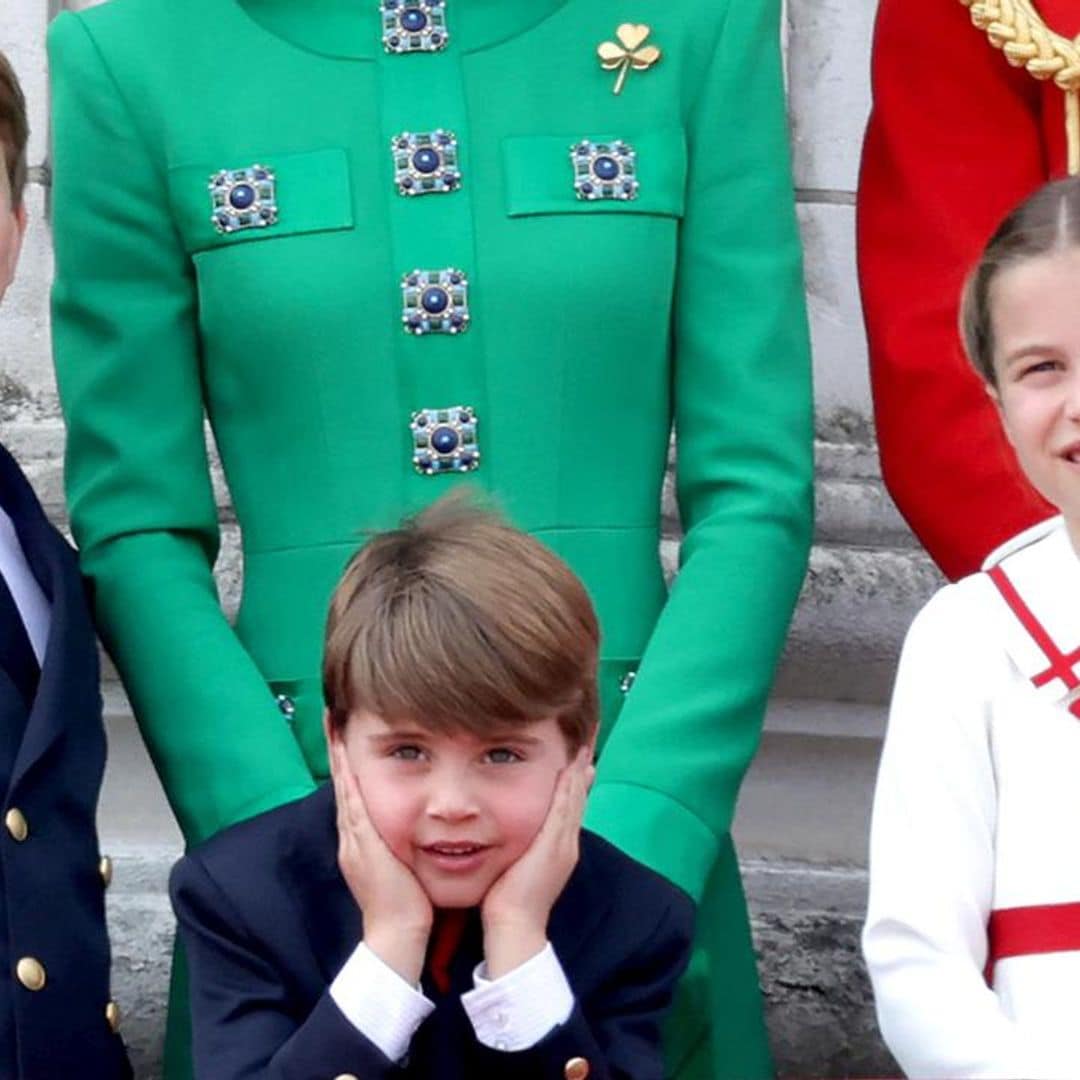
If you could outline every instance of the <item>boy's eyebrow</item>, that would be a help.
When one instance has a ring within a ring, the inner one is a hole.
[[[519,728],[504,728],[479,737],[484,743],[505,742],[512,742],[530,746],[538,744],[541,740],[534,736],[527,734]]]
[[[398,741],[404,739],[418,740],[430,736],[431,732],[418,728],[411,728],[401,727],[368,734],[368,740],[374,742],[383,742]]]
[[[431,737],[432,731],[420,728],[403,726],[369,734],[367,738],[372,743],[382,743],[406,740],[420,740]],[[537,737],[526,733],[519,728],[510,727],[477,736],[478,741],[489,744],[493,743],[510,742],[530,746],[537,745],[541,740]]]

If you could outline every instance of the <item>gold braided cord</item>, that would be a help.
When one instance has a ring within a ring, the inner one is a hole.
[[[972,23],[985,33],[993,46],[1001,50],[1011,65],[1024,68],[1036,79],[1053,81],[1066,95],[1066,129],[1068,152],[1068,170],[1071,176],[1080,173],[1080,53],[1080,43],[1049,28],[1031,0],[959,0],[969,9]]]

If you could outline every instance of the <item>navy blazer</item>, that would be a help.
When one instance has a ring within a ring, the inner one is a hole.
[[[531,1049],[514,1053],[481,1046],[458,998],[473,986],[471,973],[482,957],[480,918],[474,910],[450,967],[450,990],[442,994],[425,973],[422,987],[437,1009],[417,1030],[404,1064],[395,1064],[351,1025],[330,996],[328,986],[362,938],[362,917],[338,869],[333,787],[326,785],[313,794],[226,830],[177,863],[169,886],[190,963],[195,1072],[199,1080],[312,1080],[348,1076],[363,1078],[419,1077],[452,1080],[560,1078],[573,1058],[586,1059],[590,1080],[663,1080],[660,1025],[690,954],[694,906],[683,892],[592,833],[582,832],[580,860],[550,916],[549,935],[576,998],[572,1016]],[[565,1075],[585,1075],[580,1064]]]
[[[15,754],[3,806],[5,828],[0,834],[0,882],[7,919],[0,927],[0,951],[7,954],[9,985],[0,997],[12,1006],[14,1045],[0,1047],[1,1058],[20,1080],[52,1080],[64,1076],[112,1080],[132,1075],[109,998],[110,960],[95,812],[105,763],[98,658],[95,637],[74,552],[47,519],[30,486],[10,454],[0,446],[0,504],[10,517],[32,573],[51,605],[50,628],[37,691],[28,713],[15,684],[0,667],[0,723],[25,723]],[[14,974],[21,958],[34,958],[45,972],[44,987],[28,990]],[[17,823],[19,813],[28,825],[24,835]]]

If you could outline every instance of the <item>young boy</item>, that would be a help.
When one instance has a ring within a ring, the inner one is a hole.
[[[0,1077],[39,1080],[71,1075],[107,1080],[131,1076],[119,1034],[119,1013],[109,998],[109,951],[103,903],[109,864],[98,855],[95,816],[105,757],[95,639],[74,554],[49,522],[13,457],[0,445],[0,783],[4,829],[0,836],[0,966],[6,974],[0,981]],[[23,199],[28,129],[25,102],[13,69],[0,53],[0,299],[12,280],[27,220]]]
[[[583,587],[568,568],[539,542],[462,499],[442,499],[400,530],[376,536],[350,563],[330,603],[323,671],[332,786],[225,831],[180,861],[172,875],[171,892],[190,962],[196,1076],[206,1079],[339,1077],[538,1078],[662,1078],[659,1026],[690,953],[692,902],[681,891],[581,827],[597,724],[597,620]]]

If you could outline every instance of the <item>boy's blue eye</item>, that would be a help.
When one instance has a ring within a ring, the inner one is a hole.
[[[485,753],[490,763],[497,764],[507,764],[517,762],[523,760],[523,757],[516,751],[506,747],[498,747],[490,749]]]
[[[409,761],[418,761],[422,756],[422,749],[414,744],[395,746],[391,751],[391,756],[400,760]]]

